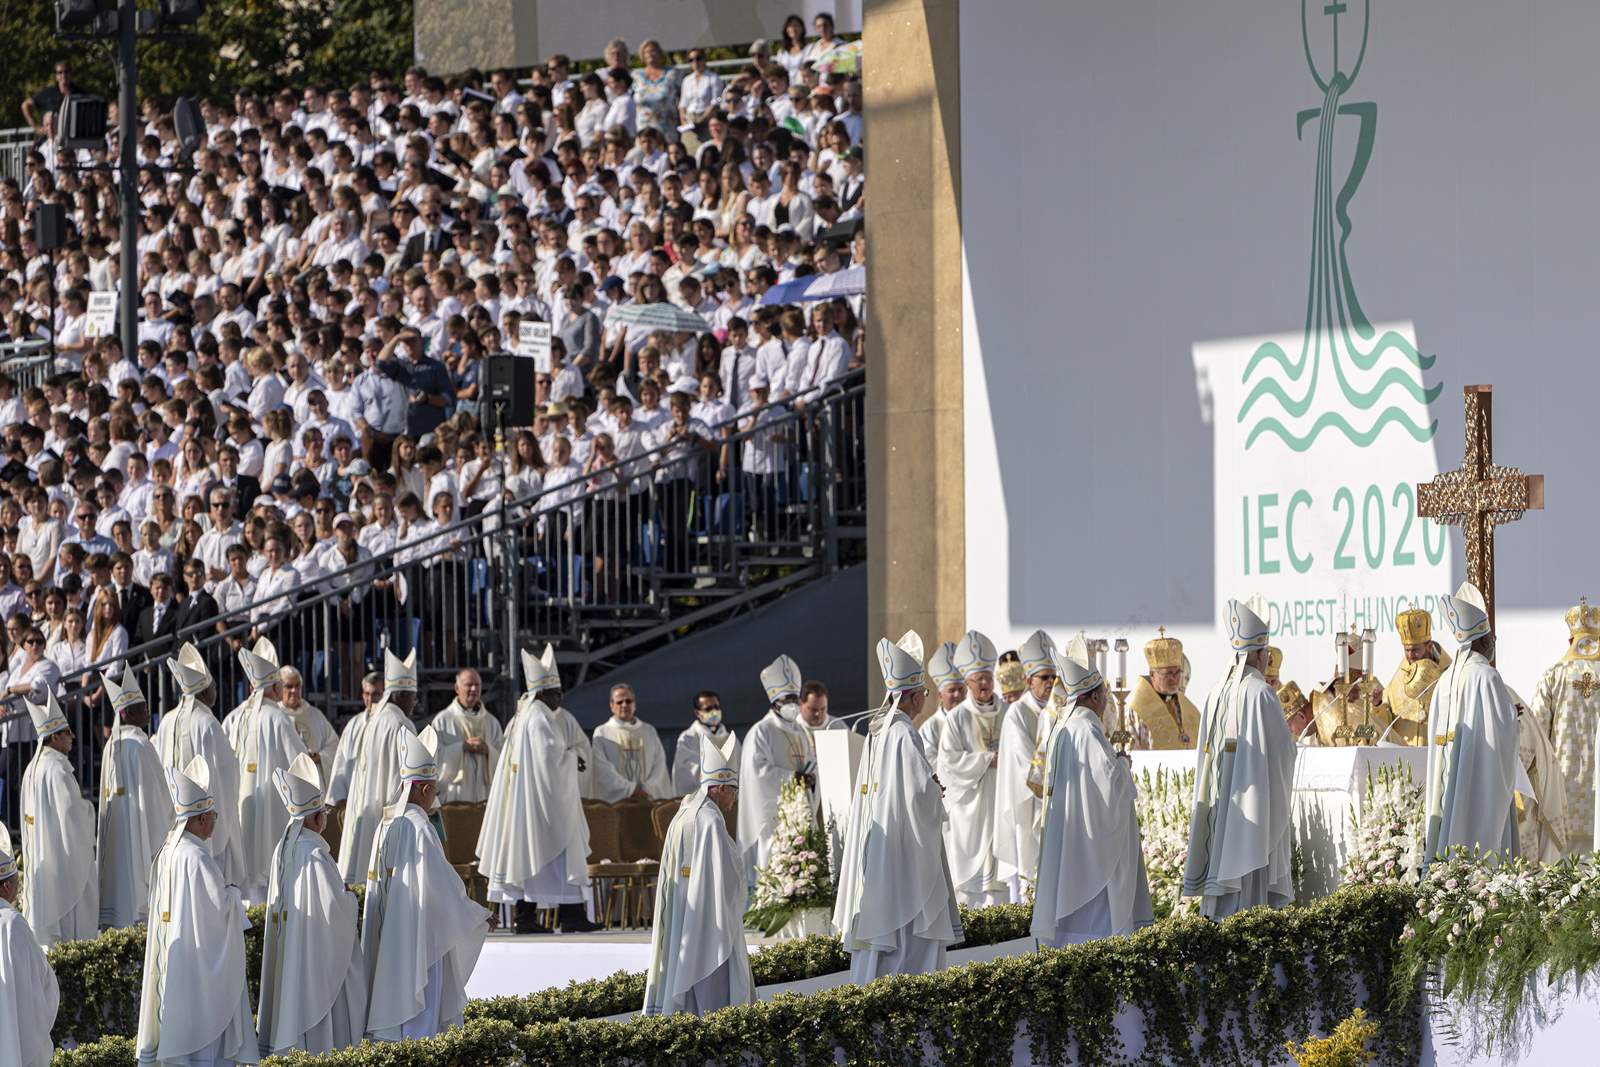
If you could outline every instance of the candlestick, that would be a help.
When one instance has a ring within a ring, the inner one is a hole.
[[[1129,645],[1127,639],[1118,637],[1115,642],[1115,649],[1118,654],[1117,688],[1122,689],[1126,687],[1127,656]]]
[[[1367,628],[1362,633],[1361,639],[1363,647],[1362,651],[1364,672],[1370,674],[1374,668],[1374,654],[1376,635],[1374,628]]]
[[[1350,653],[1348,635],[1345,631],[1341,631],[1336,636],[1338,659],[1338,668],[1340,676],[1348,676],[1350,665]]]

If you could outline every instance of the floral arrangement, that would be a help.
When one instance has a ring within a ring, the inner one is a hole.
[[[1429,865],[1416,889],[1415,913],[1399,935],[1401,956],[1397,970],[1403,984],[1421,981],[1439,1002],[1449,999],[1459,1034],[1481,1048],[1517,1045],[1531,1021],[1541,1015],[1540,993],[1600,968],[1600,858],[1591,853],[1546,865],[1520,858],[1508,862],[1458,849]]]
[[[1136,814],[1140,827],[1143,852],[1154,914],[1157,919],[1194,910],[1198,902],[1195,898],[1184,899],[1181,894],[1192,813],[1195,775],[1192,769],[1174,773],[1159,767],[1153,775],[1147,767],[1141,771],[1136,784]]]
[[[1423,854],[1425,805],[1421,786],[1413,780],[1408,764],[1384,765],[1368,777],[1364,803],[1352,816],[1349,851],[1342,872],[1342,884],[1367,885],[1414,884],[1418,878]]]
[[[806,909],[834,907],[835,895],[828,863],[828,837],[813,813],[809,793],[803,783],[791,779],[782,786],[772,845],[766,866],[758,870],[754,904],[745,916],[746,925],[769,935],[775,934],[798,913]]]

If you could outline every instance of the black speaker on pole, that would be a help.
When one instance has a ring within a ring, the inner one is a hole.
[[[34,238],[41,251],[52,252],[65,246],[67,239],[67,218],[64,205],[57,203],[41,203],[34,208],[33,229]]]
[[[175,131],[183,158],[188,159],[198,150],[205,136],[206,128],[199,106],[193,98],[179,97],[175,104],[173,112]]]
[[[535,389],[535,361],[527,357],[510,354],[494,354],[487,357],[486,366],[484,400],[489,412],[498,414],[498,424],[501,428],[531,426],[533,422]]]

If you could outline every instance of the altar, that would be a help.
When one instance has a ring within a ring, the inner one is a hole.
[[[1294,844],[1301,869],[1298,885],[1301,900],[1328,895],[1339,884],[1341,868],[1347,856],[1352,818],[1363,809],[1369,777],[1384,767],[1405,765],[1418,784],[1425,779],[1427,752],[1426,748],[1368,745],[1340,747],[1301,747],[1297,749],[1292,808]],[[1195,769],[1194,750],[1132,751],[1132,768],[1136,779],[1146,770],[1153,776],[1164,769],[1169,775]]]

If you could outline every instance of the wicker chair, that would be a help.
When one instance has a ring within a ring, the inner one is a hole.
[[[651,810],[651,821],[654,834],[657,844],[656,852],[658,856],[664,846],[667,829],[680,808],[683,798],[674,798],[657,802]]]
[[[445,834],[444,846],[447,858],[463,881],[471,898],[481,904],[487,905],[487,880],[480,876],[476,867],[476,848],[487,805],[480,803],[453,803],[443,805],[440,812]]]
[[[603,926],[610,927],[627,919],[627,881],[636,875],[635,865],[622,861],[620,818],[617,808],[606,803],[585,801],[582,807],[589,831],[590,849],[586,871],[593,884],[595,915]]]
[[[342,827],[345,808],[342,804],[328,809],[328,816],[322,834],[332,857],[337,861],[342,835]]]

